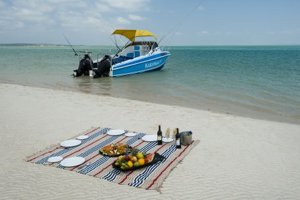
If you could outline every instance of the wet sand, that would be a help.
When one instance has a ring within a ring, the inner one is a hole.
[[[0,124],[1,140],[0,155],[2,159],[0,173],[0,185],[1,199],[132,199],[268,199],[300,199],[300,125],[261,120],[180,107],[102,96],[8,84],[0,84]],[[194,139],[200,139],[200,144],[196,146],[184,160],[171,173],[164,183],[159,191],[148,191],[127,186],[114,184],[107,181],[58,169],[25,162],[25,158],[51,145],[72,137],[93,126],[119,128],[150,133],[155,133],[159,123],[164,129],[168,127],[173,128],[178,127],[182,130],[192,130]]]

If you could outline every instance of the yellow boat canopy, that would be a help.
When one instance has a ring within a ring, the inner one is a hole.
[[[121,29],[117,29],[111,34],[118,34],[123,36],[127,38],[131,41],[133,42],[133,40],[134,42],[136,37],[146,37],[148,36],[156,38],[156,36],[151,32],[147,30],[135,30]]]

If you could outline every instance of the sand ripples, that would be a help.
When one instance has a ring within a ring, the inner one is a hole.
[[[256,120],[177,107],[173,107],[127,100],[57,91],[10,85],[0,85],[0,123],[1,140],[0,151],[1,162],[0,169],[0,199],[145,199],[231,199],[300,199],[300,148],[300,126],[296,125]],[[163,123],[165,127],[180,127],[193,130],[195,138],[200,139],[200,143],[188,155],[169,175],[159,191],[147,191],[123,185],[118,185],[104,180],[50,167],[24,162],[25,157],[34,153],[50,145],[71,137],[92,126],[124,127],[131,130],[144,131],[150,133],[156,131],[155,123]],[[118,122],[116,112],[125,117]]]

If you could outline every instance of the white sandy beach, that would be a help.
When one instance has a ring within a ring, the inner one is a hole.
[[[162,105],[137,101],[101,96],[16,85],[0,84],[0,125],[1,141],[0,154],[1,158],[0,173],[0,199],[140,199],[300,199],[300,125],[252,119],[180,107]],[[150,191],[117,184],[91,177],[51,167],[29,163],[24,161],[26,157],[57,143],[74,136],[94,126],[128,129],[148,133],[156,133],[158,123],[164,128],[173,128],[178,127],[182,130],[192,130],[194,139],[199,139],[200,143],[188,155],[171,173],[167,178],[159,191]]]

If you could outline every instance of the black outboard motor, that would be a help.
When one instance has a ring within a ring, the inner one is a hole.
[[[92,70],[93,66],[93,62],[89,55],[85,53],[84,58],[81,59],[79,63],[79,66],[77,70],[74,70],[73,76],[76,77],[83,75],[89,75],[89,70]]]
[[[94,74],[93,78],[97,78],[102,76],[107,77],[109,76],[110,69],[111,67],[111,63],[112,59],[111,56],[107,55],[105,55],[102,60],[98,63],[97,64],[97,69],[93,72],[95,72],[95,76]]]

